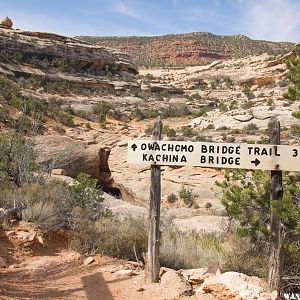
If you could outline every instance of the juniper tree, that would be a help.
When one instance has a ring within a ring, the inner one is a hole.
[[[280,218],[283,222],[287,234],[285,248],[284,277],[287,279],[283,284],[299,288],[300,258],[300,172],[285,172],[283,178],[284,193],[282,201],[275,201],[274,205],[270,206],[270,192],[271,180],[269,172],[263,171],[227,170],[225,173],[225,178],[223,182],[217,182],[217,186],[221,187],[223,193],[222,202],[229,217],[236,221],[238,234],[244,237],[249,237],[252,241],[258,245],[268,245],[270,234],[270,223],[271,207],[273,207],[274,211]],[[263,248],[260,253],[264,253]]]
[[[297,45],[294,49],[294,56],[287,60],[286,63],[288,71],[287,78],[291,81],[292,85],[289,86],[288,90],[284,95],[284,97],[292,101],[300,100],[300,45]]]

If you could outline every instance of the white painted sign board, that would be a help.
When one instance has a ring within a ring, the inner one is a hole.
[[[300,146],[278,145],[247,144],[229,143],[186,142],[176,141],[131,140],[128,143],[128,163],[149,165],[154,164],[161,165],[192,166],[223,168],[251,169],[270,170],[300,171]]]

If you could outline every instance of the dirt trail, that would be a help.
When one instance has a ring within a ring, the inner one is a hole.
[[[119,260],[104,256],[94,256],[94,263],[84,265],[84,260],[78,253],[67,250],[67,237],[65,233],[46,235],[39,230],[33,229],[29,224],[23,223],[10,231],[0,228],[0,257],[5,258],[10,266],[0,269],[0,298],[5,300],[18,299],[26,300],[33,299],[99,300],[119,300],[124,299],[128,300],[147,299],[151,300],[168,299],[168,290],[159,284],[147,285],[144,280],[144,271],[139,269],[136,263]]]

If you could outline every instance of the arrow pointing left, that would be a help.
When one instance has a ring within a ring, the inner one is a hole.
[[[133,144],[131,147],[133,150],[134,151],[138,148],[136,144]]]

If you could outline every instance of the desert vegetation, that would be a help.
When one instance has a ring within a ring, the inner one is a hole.
[[[225,171],[225,181],[217,183],[223,190],[222,204],[224,205],[229,217],[236,221],[237,235],[248,239],[248,244],[247,248],[251,249],[248,253],[249,258],[254,255],[249,261],[250,265],[256,261],[256,264],[252,266],[254,272],[259,276],[267,274],[263,267],[267,263],[268,251],[267,251],[270,239],[270,218],[271,214],[270,195],[271,180],[269,172],[259,171],[248,172],[239,170],[233,171]],[[300,215],[299,188],[299,173],[292,173],[286,172],[283,177],[284,193],[282,201],[273,203],[274,210],[273,213],[277,214],[281,219],[284,225],[286,233],[284,269],[284,289],[292,286],[296,287],[299,279],[296,274],[299,274],[300,263],[299,250],[299,240],[300,236],[299,225]],[[235,252],[229,254],[229,260],[227,264],[231,261],[237,259],[235,267],[232,263],[229,267],[241,271],[241,268],[245,268],[247,265],[242,266],[237,260],[244,251],[241,243],[239,249],[235,248],[238,244],[234,243]]]

